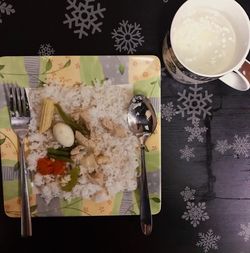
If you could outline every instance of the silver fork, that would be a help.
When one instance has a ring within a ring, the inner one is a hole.
[[[29,198],[28,185],[28,173],[25,162],[24,147],[24,140],[28,132],[28,128],[30,121],[30,113],[28,100],[26,92],[24,88],[19,87],[15,85],[8,84],[4,84],[4,89],[7,103],[10,117],[11,126],[13,130],[17,136],[18,142],[18,154],[20,177],[20,182],[21,204],[21,235],[24,237],[32,236],[32,228],[31,219]]]

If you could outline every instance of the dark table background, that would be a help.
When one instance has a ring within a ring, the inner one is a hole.
[[[235,142],[235,135],[248,138],[250,134],[250,92],[239,92],[225,86],[219,80],[202,86],[202,92],[207,90],[209,94],[213,94],[211,114],[199,123],[209,128],[205,134],[203,143],[195,141],[191,143],[187,143],[187,132],[183,129],[191,123],[177,114],[168,122],[166,118],[162,118],[162,211],[154,217],[154,230],[150,237],[143,236],[140,229],[138,217],[113,217],[37,218],[33,219],[33,237],[29,239],[20,239],[20,220],[6,217],[1,200],[0,205],[0,252],[33,252],[38,250],[71,252],[78,250],[83,252],[86,250],[108,252],[161,252],[182,253],[205,252],[204,248],[195,246],[199,239],[199,233],[206,233],[210,229],[221,238],[215,242],[219,249],[211,249],[207,252],[244,253],[250,252],[250,241],[239,235],[241,229],[240,224],[247,225],[250,220],[250,171],[249,158],[238,154],[235,159],[232,147],[224,155],[216,151],[216,144],[218,140],[228,140],[228,144]],[[111,33],[123,19],[133,23],[140,24],[144,42],[136,48],[135,54],[153,54],[161,57],[161,47],[164,36],[170,26],[171,21],[177,9],[185,1],[175,0],[157,0],[153,1],[133,0],[119,1],[97,0],[88,4],[99,4],[106,9],[102,21],[101,31],[81,38],[64,24],[66,9],[70,1],[50,1],[6,0],[6,4],[11,4],[16,12],[9,15],[2,13],[0,28],[1,39],[0,44],[0,55],[38,55],[41,45],[51,44],[55,55],[103,55],[126,54],[126,51],[120,52],[116,51]],[[193,227],[191,223],[182,218],[187,204],[179,193],[187,186],[196,190],[194,204],[205,202],[208,219],[201,221],[197,227]],[[162,104],[166,105],[171,101],[175,107],[179,104],[178,97],[178,92],[189,91],[189,87],[172,80],[162,67]],[[193,147],[195,157],[191,158],[189,162],[180,158],[180,150],[186,145]],[[238,0],[246,11],[250,15],[250,6],[247,0]],[[2,198],[2,187],[0,197]]]

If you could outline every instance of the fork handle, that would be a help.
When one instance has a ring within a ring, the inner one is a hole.
[[[20,181],[21,201],[21,233],[22,237],[27,237],[32,236],[32,230],[31,217],[29,200],[28,181],[28,174],[25,162],[24,145],[24,139],[19,137],[18,139],[19,145],[19,155]]]

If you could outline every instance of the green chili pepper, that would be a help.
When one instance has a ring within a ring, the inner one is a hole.
[[[70,151],[66,151],[52,148],[48,148],[47,151],[48,154],[53,155],[61,156],[70,157]]]
[[[60,160],[72,163],[74,162],[68,157],[56,155],[47,153],[47,156],[50,158],[52,158],[56,160]]]
[[[90,136],[90,132],[83,121],[79,124],[67,114],[63,111],[62,107],[58,104],[55,104],[55,108],[56,107],[59,114],[65,123],[70,126],[73,130],[74,131],[78,131],[82,133],[83,135],[88,137]]]
[[[61,187],[63,191],[70,192],[71,192],[73,188],[77,183],[78,178],[80,173],[80,168],[78,167],[73,168],[72,170],[70,170],[69,174],[71,178],[71,179],[66,185]]]

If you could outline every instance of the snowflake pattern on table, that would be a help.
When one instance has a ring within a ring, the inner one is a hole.
[[[180,192],[180,195],[184,198],[182,199],[186,202],[190,200],[194,200],[195,199],[195,195],[194,197],[196,190],[192,189],[190,189],[187,185],[184,190]]]
[[[209,105],[212,103],[211,96],[212,98],[213,94],[208,94],[208,92],[206,89],[204,93],[202,93],[203,88],[202,87],[198,87],[197,83],[196,85],[192,86],[189,87],[190,92],[188,92],[185,88],[182,93],[178,91],[178,97],[179,95],[178,101],[182,103],[183,104],[176,106],[178,107],[178,111],[181,113],[182,117],[187,116],[187,120],[191,120],[193,124],[195,122],[196,118],[203,117],[204,120],[207,115],[211,115],[210,111],[213,107]]]
[[[187,126],[186,128],[185,126],[185,131],[191,134],[189,135],[188,139],[188,142],[192,142],[195,138],[196,139],[200,142],[202,143],[204,141],[204,137],[201,135],[207,131],[207,127],[200,127],[200,121],[197,117],[196,119],[194,119],[193,123],[193,127]]]
[[[8,4],[4,1],[0,1],[0,23],[3,23],[2,16],[5,15],[10,15],[16,12],[15,11],[15,10],[11,4]]]
[[[246,158],[250,156],[249,155],[248,152],[250,148],[250,144],[248,139],[249,137],[249,135],[247,135],[244,137],[240,137],[237,135],[234,136],[234,141],[231,146],[234,151],[234,156],[235,158],[239,158],[241,154],[242,155],[246,157]]]
[[[190,159],[195,157],[194,152],[193,154],[194,148],[192,148],[187,145],[186,144],[184,149],[180,149],[181,156],[180,157],[181,159],[185,159],[188,163],[190,160]]]
[[[215,150],[222,154],[225,154],[225,152],[231,149],[231,145],[229,145],[228,140],[217,140],[217,141],[216,145]]]
[[[195,228],[199,225],[201,221],[204,221],[209,219],[208,213],[206,211],[205,213],[206,207],[206,203],[204,202],[199,202],[198,205],[194,205],[196,204],[192,202],[187,202],[186,210],[182,216],[182,219],[185,219],[186,221],[190,221],[190,224]]]
[[[247,242],[249,240],[250,236],[250,223],[246,224],[248,225],[242,224],[240,224],[241,231],[238,233],[238,235],[243,237],[245,242]]]
[[[162,104],[161,107],[161,115],[162,119],[164,119],[169,122],[171,122],[173,118],[177,113],[176,108],[175,110],[173,102],[169,102],[166,104]]]
[[[73,29],[74,33],[78,34],[78,39],[82,39],[83,36],[88,36],[90,31],[92,35],[96,32],[101,32],[100,26],[101,27],[103,23],[104,22],[99,22],[99,18],[104,18],[103,12],[106,11],[106,8],[101,8],[100,3],[94,4],[95,0],[85,0],[82,2],[77,3],[77,0],[67,0],[68,4],[69,4],[66,8],[66,10],[71,12],[65,14],[66,20],[63,21],[63,24],[67,24],[69,27],[69,29]]]
[[[218,250],[218,242],[221,238],[221,236],[217,235],[214,234],[212,229],[209,229],[207,233],[199,233],[198,235],[200,240],[196,243],[197,248],[198,247],[202,247],[204,252],[206,253],[211,249]]]
[[[144,41],[144,36],[141,35],[141,31],[142,29],[140,25],[136,23],[132,24],[127,20],[121,20],[123,21],[119,23],[119,27],[117,29],[113,29],[113,32],[111,33],[112,37],[115,41],[115,50],[121,52],[123,51],[129,53],[127,54],[132,54],[136,52],[137,47],[142,45]]]
[[[231,149],[232,151],[233,149],[233,156],[236,158],[240,158],[240,156],[247,158],[249,157],[250,144],[249,139],[250,136],[248,135],[241,137],[235,134],[234,139],[232,144],[228,143],[228,140],[218,140],[216,144],[215,150],[222,154],[225,154],[225,152]]]
[[[41,56],[49,56],[54,54],[55,52],[55,51],[51,45],[49,44],[41,44],[39,49],[38,54]]]

